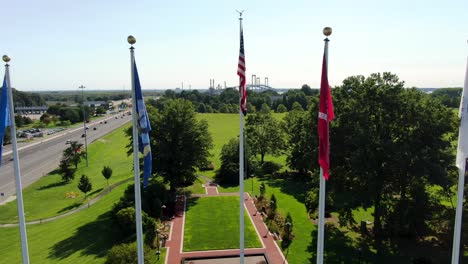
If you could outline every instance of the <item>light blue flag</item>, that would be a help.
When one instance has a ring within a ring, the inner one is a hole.
[[[8,106],[8,90],[6,78],[6,74],[5,76],[2,88],[0,100],[0,165],[1,167],[2,157],[2,153],[5,133],[6,127],[10,125]]]
[[[151,152],[150,143],[149,133],[151,130],[150,124],[143,97],[137,69],[136,62],[134,63],[135,85],[135,93],[137,105],[136,107],[137,111],[138,125],[138,130],[139,150],[143,155],[144,160],[143,179],[143,187],[147,186],[149,178],[152,172],[152,156]]]

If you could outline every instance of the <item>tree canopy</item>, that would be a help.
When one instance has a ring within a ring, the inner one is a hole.
[[[374,206],[374,231],[377,249],[381,246],[381,239],[385,236],[389,237],[396,235],[421,236],[427,229],[427,220],[437,204],[432,201],[426,187],[430,184],[447,185],[447,177],[454,161],[450,136],[456,129],[456,119],[452,111],[428,95],[414,89],[406,89],[397,76],[390,73],[373,74],[366,78],[362,76],[353,76],[344,80],[342,85],[333,90],[336,119],[332,122],[331,137],[331,160],[332,164],[331,187],[342,199],[336,202],[343,220],[352,220],[352,209],[361,206],[365,208]]]
[[[264,109],[260,112],[247,116],[245,128],[246,140],[252,153],[260,155],[261,159],[261,163],[263,163],[265,155],[270,154],[276,156],[281,154],[284,148],[285,141],[284,133],[281,127],[280,122],[274,119],[267,105],[265,105]]]
[[[202,167],[208,163],[209,151],[212,146],[212,138],[208,131],[208,123],[204,120],[197,120],[195,114],[192,104],[188,101],[180,99],[170,100],[166,101],[163,108],[159,111],[151,107],[148,107],[152,130],[150,135],[151,139],[151,148],[153,152],[153,170],[163,176],[166,182],[169,182],[172,192],[178,187],[192,184],[196,177],[194,173],[196,169]]]

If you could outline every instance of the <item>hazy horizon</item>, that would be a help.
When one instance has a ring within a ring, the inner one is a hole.
[[[358,3],[337,1],[315,2],[298,0],[293,2],[275,1],[188,1],[168,2],[147,0],[136,3],[121,0],[111,1],[86,0],[74,2],[56,0],[30,1],[8,1],[2,4],[3,23],[0,53],[11,56],[10,69],[12,86],[22,91],[53,90],[77,90],[83,83],[89,90],[130,89],[129,45],[125,40],[130,33],[136,37],[135,52],[142,88],[161,89],[181,87],[182,81],[185,88],[202,89],[209,86],[209,80],[214,79],[216,85],[237,86],[238,78],[236,74],[239,49],[239,23],[236,9],[245,11],[243,16],[247,80],[249,84],[252,74],[259,76],[262,83],[267,76],[272,87],[299,87],[303,84],[319,87],[323,46],[322,27],[329,26],[334,29],[330,39],[329,62],[329,79],[332,86],[340,85],[346,77],[388,71],[398,75],[410,87],[459,87],[463,85],[468,50],[466,45],[468,22],[465,12],[468,8],[468,2],[459,0],[445,1],[397,1],[379,2],[367,0]]]

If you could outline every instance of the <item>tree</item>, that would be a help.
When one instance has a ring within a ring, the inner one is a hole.
[[[273,218],[274,218],[278,206],[277,205],[277,200],[274,194],[272,194],[270,200],[269,208],[270,210],[270,217]]]
[[[287,108],[282,104],[279,104],[277,107],[276,112],[278,113],[282,113],[287,112]]]
[[[60,161],[60,165],[59,165],[62,176],[62,180],[67,183],[74,179],[74,175],[75,171],[74,169],[70,168],[69,161],[65,159],[63,159]]]
[[[47,113],[45,113],[40,117],[40,121],[44,123],[45,125],[49,125],[52,121],[51,115],[50,114],[46,112]]]
[[[314,92],[313,88],[312,90],[309,85],[306,84],[302,85],[301,90],[306,96],[313,96],[318,94],[318,90],[316,88]]]
[[[24,121],[21,115],[16,115],[14,116],[15,120],[15,124],[17,127],[21,127],[24,126]]]
[[[300,103],[296,102],[294,102],[292,106],[292,109],[290,110],[295,111],[304,111],[304,110]]]
[[[92,190],[92,185],[89,179],[86,175],[83,174],[80,179],[79,183],[78,184],[78,189],[85,194],[85,198],[88,192]]]
[[[106,179],[108,187],[109,185],[108,181],[110,177],[111,177],[113,172],[111,167],[108,166],[104,166],[101,172],[105,179]]]
[[[404,235],[410,237],[421,237],[430,229],[426,222],[437,204],[433,199],[429,199],[429,194],[426,187],[430,184],[442,185],[447,183],[448,172],[455,161],[451,145],[452,138],[448,136],[455,131],[457,121],[452,111],[428,95],[414,89],[404,89],[404,83],[400,81],[397,76],[390,73],[382,74],[373,74],[366,78],[362,76],[355,76],[345,79],[342,86],[333,90],[336,119],[332,123],[331,134],[332,172],[329,182],[330,190],[341,197],[335,204],[339,209],[341,220],[352,223],[352,209],[361,206],[365,208],[374,207],[374,223],[373,232],[378,253],[383,248],[383,238]],[[340,175],[339,179],[332,175]]]
[[[104,107],[100,106],[98,107],[97,107],[95,112],[96,112],[97,115],[104,115],[106,113],[106,109]]]
[[[217,182],[225,184],[239,184],[239,140],[232,137],[229,142],[222,147],[220,158],[221,162],[220,168],[217,172],[215,177]],[[248,147],[245,150],[245,167],[247,170],[247,175],[252,175],[256,168],[256,165],[252,158],[251,152]]]
[[[191,185],[196,178],[195,173],[196,168],[199,168],[208,163],[209,151],[212,146],[212,138],[208,131],[208,123],[204,120],[197,120],[191,103],[180,98],[175,100],[168,100],[161,112],[149,106],[148,109],[152,130],[150,135],[151,139],[151,148],[154,153],[153,158],[153,169],[163,177],[165,181],[169,183],[171,192],[175,193],[176,188],[185,185]]]
[[[251,149],[253,154],[259,154],[261,158],[261,163],[265,162],[264,161],[265,154],[270,154],[276,156],[281,154],[285,146],[284,134],[282,130],[278,121],[272,117],[271,112],[258,112],[252,115],[248,115],[246,122],[246,140],[248,145]]]
[[[287,240],[287,241],[291,240],[291,235],[293,231],[293,220],[291,215],[289,211],[285,219],[284,229],[283,231],[284,237],[283,235],[283,240]]]
[[[317,122],[318,100],[315,100],[308,111],[294,110],[290,111],[284,118],[285,124],[284,129],[286,130],[288,151],[287,162],[290,168],[294,169],[304,174],[308,172],[315,172],[318,168],[318,137],[317,130],[313,130],[317,127]]]
[[[74,164],[76,170],[78,164],[81,160],[81,159],[85,157],[86,153],[86,152],[81,149],[83,145],[77,141],[71,141],[68,148],[67,148],[63,151],[63,155],[62,160],[66,160],[69,164]]]

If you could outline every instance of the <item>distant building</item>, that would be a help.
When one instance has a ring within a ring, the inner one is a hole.
[[[112,102],[102,101],[87,101],[83,103],[85,104],[83,105],[91,107],[97,107],[101,106],[107,109],[108,108],[112,108],[113,104]]]
[[[42,114],[46,112],[48,108],[48,106],[35,106],[31,107],[15,107],[15,111],[16,113],[21,115],[30,114]]]

